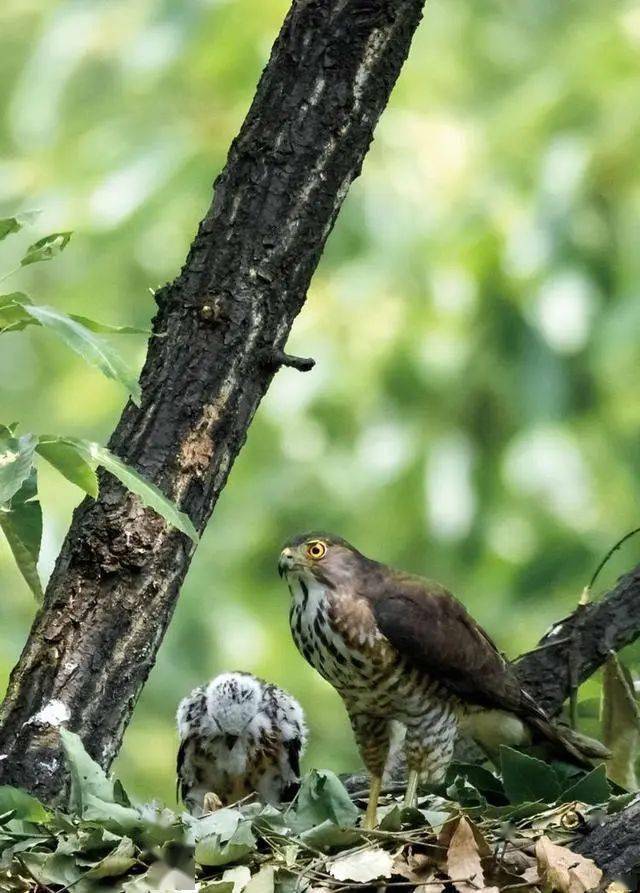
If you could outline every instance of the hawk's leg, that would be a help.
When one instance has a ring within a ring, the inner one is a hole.
[[[457,730],[457,720],[451,705],[443,701],[434,704],[420,716],[408,718],[405,748],[408,776],[404,805],[410,807],[414,805],[420,780],[434,784],[442,781],[452,758]]]
[[[382,779],[388,755],[390,743],[390,730],[389,721],[385,718],[370,716],[362,714],[350,714],[351,723],[364,764],[370,774],[370,788],[368,805],[364,821],[364,827],[370,830],[375,827],[378,801],[382,784]]]

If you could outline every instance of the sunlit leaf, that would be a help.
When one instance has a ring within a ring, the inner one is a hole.
[[[26,211],[11,217],[4,218],[0,218],[0,241],[4,240],[7,236],[20,231],[25,226],[32,224],[39,215],[40,211]]]
[[[611,757],[607,765],[608,776],[615,782],[627,790],[634,791],[638,789],[638,780],[636,772],[636,765],[640,750],[640,704],[630,672],[620,661],[616,655],[612,654],[605,664],[603,675],[602,716],[603,740],[611,751]]]
[[[198,534],[193,524],[186,514],[180,511],[158,488],[106,448],[96,443],[72,438],[67,438],[66,442],[74,446],[87,461],[94,465],[100,465],[120,480],[130,491],[139,496],[144,505],[151,508],[159,514],[170,524],[190,537],[194,542],[198,542]]]
[[[114,785],[100,766],[87,754],[80,736],[69,730],[61,728],[60,735],[65,757],[71,778],[71,789],[69,799],[69,808],[82,815],[89,794],[105,802],[114,802]]]
[[[151,330],[147,329],[128,326],[121,326],[102,323],[82,315],[74,314],[69,314],[69,317],[94,333],[112,335],[126,335],[130,334],[151,335]]]
[[[4,295],[0,295],[0,333],[22,330],[27,326],[31,324],[36,324],[36,321],[28,314],[23,305],[31,302],[28,296],[22,292],[13,292]]]
[[[51,233],[30,245],[21,261],[21,266],[26,266],[38,262],[46,261],[51,259],[62,252],[70,240],[72,233],[71,231]]]
[[[47,889],[53,884],[66,887],[77,882],[82,877],[83,871],[77,864],[74,857],[68,855],[37,853],[23,853],[21,858],[34,878]]]
[[[390,853],[380,848],[373,847],[368,849],[346,854],[332,861],[329,868],[329,872],[337,881],[354,881],[360,883],[368,883],[379,878],[388,878],[392,876],[393,857]]]
[[[7,218],[0,218],[0,241],[4,240],[9,235],[17,232],[22,228],[16,217],[9,217]]]
[[[54,308],[42,305],[24,304],[26,312],[57,335],[71,348],[89,363],[97,368],[106,376],[118,382],[127,389],[135,403],[139,404],[141,395],[138,381],[118,352],[107,342],[92,332],[80,323]]]
[[[9,811],[13,812],[13,817],[35,823],[45,822],[51,815],[47,809],[35,798],[23,790],[8,785],[0,786],[0,814]]]
[[[12,497],[20,488],[31,472],[34,454],[37,444],[37,437],[31,433],[15,438],[6,434],[0,434],[0,505],[8,503]]]
[[[354,825],[359,815],[359,811],[337,776],[329,770],[312,770],[302,781],[293,812],[297,831],[304,831],[319,824],[328,819],[341,828]]]
[[[42,457],[54,467],[66,478],[95,499],[98,494],[98,479],[92,464],[81,454],[75,446],[63,438],[46,435],[40,437],[36,450]]]
[[[37,497],[37,476],[36,469],[32,468],[28,477],[23,483],[19,491],[13,495],[10,505],[0,509],[0,526],[6,538],[22,575],[37,599],[42,600],[42,589],[37,567],[42,535],[42,512],[40,503]]]
[[[227,864],[239,861],[244,858],[256,849],[257,843],[250,826],[249,822],[244,821],[239,824],[232,836],[224,843],[219,834],[214,834],[197,841],[195,849],[195,859],[199,864],[207,866],[215,866]]]

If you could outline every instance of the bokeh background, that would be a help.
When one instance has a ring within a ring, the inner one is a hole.
[[[552,621],[571,609],[607,546],[639,523],[640,215],[640,9],[635,1],[428,0],[426,15],[362,172],[345,204],[289,343],[292,350],[318,359],[312,374],[280,371],[259,412],[193,563],[165,643],[126,736],[117,770],[133,794],[172,799],[176,703],[192,687],[225,668],[251,670],[286,686],[307,708],[312,741],[306,763],[347,771],[359,763],[338,697],[295,653],[287,627],[287,594],[274,571],[280,542],[301,528],[328,527],[377,558],[438,578],[459,594],[511,657],[533,645]],[[20,272],[4,289],[24,288],[35,300],[113,323],[146,326],[155,311],[150,291],[177,273],[288,6],[287,0],[4,0],[0,5],[0,214],[35,207],[43,212],[36,228],[1,244],[0,270],[9,270],[25,244],[50,230],[73,229],[76,235],[61,258]],[[39,329],[3,336],[0,345],[0,418],[29,430],[74,434],[106,441],[122,410],[124,394]],[[0,692],[20,651],[36,606],[0,542]],[[41,571],[47,578],[80,494],[45,466],[40,478],[46,525]],[[632,541],[598,580],[600,592],[637,559],[640,543]],[[142,365],[145,339],[133,337],[116,342],[134,365]],[[584,697],[598,695],[596,679],[585,686]]]

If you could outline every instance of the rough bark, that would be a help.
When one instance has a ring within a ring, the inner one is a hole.
[[[599,826],[571,845],[571,849],[594,860],[603,871],[607,882],[617,880],[624,881],[630,891],[640,890],[640,799],[634,802],[622,811],[607,818]]]
[[[179,277],[156,295],[159,309],[150,346],[141,378],[142,406],[127,406],[111,439],[110,448],[163,489],[203,529],[213,509],[257,407],[279,365],[293,361],[281,352],[346,192],[359,172],[377,121],[388,100],[421,17],[424,0],[295,0],[276,42],[247,117],[216,182],[212,205],[201,224]],[[12,675],[0,718],[0,783],[20,784],[48,802],[58,797],[65,781],[56,726],[44,722],[54,711],[41,712],[54,701],[58,716],[69,714],[68,727],[80,733],[90,753],[106,768],[112,761],[169,622],[193,552],[193,545],[104,473],[98,501],[86,500],[77,510],[22,656]]]
[[[516,664],[521,683],[551,715],[558,713],[574,686],[586,680],[605,662],[610,652],[619,650],[640,637],[640,565],[618,580],[616,586],[601,599],[579,607],[568,617],[556,623],[540,641],[537,648],[521,657]]]

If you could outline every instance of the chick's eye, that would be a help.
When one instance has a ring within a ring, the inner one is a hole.
[[[315,560],[319,560],[326,554],[327,548],[324,543],[318,541],[314,541],[309,543],[307,547],[307,553],[309,557]]]

